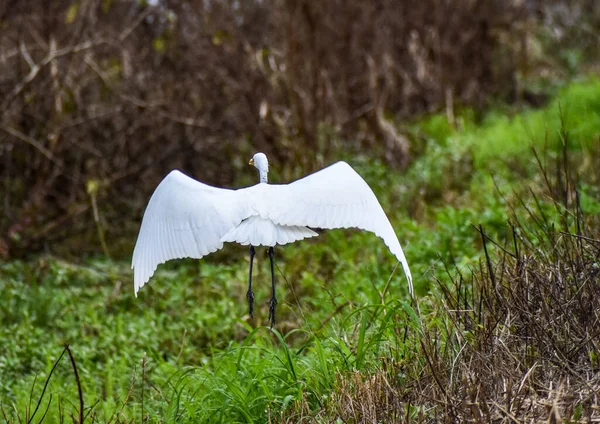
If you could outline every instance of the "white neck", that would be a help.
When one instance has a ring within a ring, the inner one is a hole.
[[[259,169],[259,173],[260,183],[268,183],[268,176],[267,178],[268,171],[263,169]]]

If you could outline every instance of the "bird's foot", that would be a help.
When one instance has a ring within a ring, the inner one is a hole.
[[[254,294],[252,290],[248,290],[246,294],[246,295],[248,302],[249,308],[249,312],[250,318],[253,318],[253,314],[254,298]]]
[[[276,321],[275,315],[276,307],[278,302],[276,298],[272,297],[270,301],[270,303],[268,319],[271,323],[270,328],[272,329]]]

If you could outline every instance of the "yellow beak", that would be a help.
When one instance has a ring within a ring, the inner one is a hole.
[[[254,161],[252,157],[249,161],[249,165],[254,165]]]

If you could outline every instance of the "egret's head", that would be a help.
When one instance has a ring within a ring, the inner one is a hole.
[[[268,172],[268,161],[266,155],[263,153],[256,153],[253,157],[249,162],[250,165],[254,165],[261,173],[264,172]]]
[[[249,162],[250,165],[254,165],[258,170],[261,183],[267,183],[268,181],[267,175],[268,171],[268,161],[266,155],[263,153],[256,153],[253,157]]]

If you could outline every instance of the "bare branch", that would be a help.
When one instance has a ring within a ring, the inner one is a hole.
[[[55,59],[66,55],[81,52],[105,42],[101,40],[96,41],[87,41],[83,43],[51,52],[41,61],[37,64],[33,64],[30,71],[16,87],[15,87],[2,104],[2,109],[5,110],[22,91],[26,86],[34,80],[41,70]]]
[[[42,143],[31,137],[13,128],[4,125],[0,126],[0,130],[1,129],[6,132],[37,149],[37,150],[49,160],[56,164],[56,165],[61,166],[61,164],[54,156],[51,152],[44,147]]]

